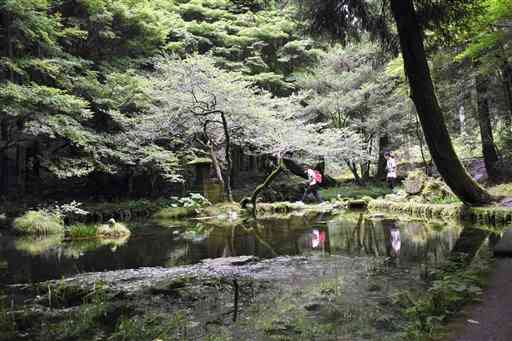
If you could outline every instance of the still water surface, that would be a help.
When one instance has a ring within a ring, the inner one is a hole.
[[[129,240],[96,242],[92,241],[68,242],[57,236],[33,239],[10,236],[0,237],[0,283],[21,283],[34,282],[71,276],[79,273],[156,266],[169,267],[196,263],[206,258],[253,255],[264,258],[287,255],[337,255],[373,257],[382,259],[397,267],[419,266],[437,263],[443,259],[453,247],[462,229],[459,225],[428,223],[420,221],[402,221],[372,217],[365,213],[347,213],[342,215],[326,218],[307,219],[301,216],[266,219],[255,225],[219,227],[206,226],[196,222],[190,222],[188,226],[170,227],[171,223],[146,221],[131,224],[134,232]]]

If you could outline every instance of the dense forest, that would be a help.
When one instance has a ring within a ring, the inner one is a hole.
[[[185,178],[185,162],[209,153],[208,143],[212,143],[224,173],[228,166],[225,152],[220,153],[223,137],[220,125],[204,123],[217,120],[216,113],[205,115],[211,109],[225,111],[232,146],[242,147],[250,155],[306,153],[311,157],[324,157],[333,168],[349,167],[358,182],[383,173],[382,152],[386,149],[398,150],[402,161],[410,162],[430,159],[416,112],[403,63],[389,13],[380,13],[372,3],[347,15],[366,15],[345,31],[340,27],[317,27],[330,8],[313,3],[286,4],[255,1],[4,1],[2,5],[2,118],[1,181],[3,194],[58,193],[64,191],[117,187],[120,195],[130,194],[138,183],[142,195],[154,194],[156,183],[175,186]],[[509,40],[510,4],[506,1],[488,1],[444,8],[439,4],[422,4],[420,23],[427,31],[426,49],[439,104],[459,156],[464,158],[484,155],[490,175],[498,179],[505,168],[499,164],[509,156],[512,88]],[[263,141],[281,122],[307,128],[301,141]],[[307,150],[307,138],[312,138],[319,149],[335,137],[320,136],[327,128],[339,137],[337,151]],[[304,6],[319,6],[319,11],[301,12]],[[333,20],[329,25],[347,25],[351,22]],[[317,18],[305,18],[302,13],[313,13]],[[204,137],[202,124],[210,136]],[[339,148],[342,141],[350,148]]]

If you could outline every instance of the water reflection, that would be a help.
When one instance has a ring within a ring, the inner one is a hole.
[[[5,270],[1,273],[0,282],[16,283],[38,281],[72,275],[77,273],[149,266],[173,266],[197,263],[202,259],[233,256],[254,255],[263,258],[269,258],[281,255],[320,255],[341,254],[351,256],[377,257],[388,258],[396,265],[415,263],[436,263],[442,260],[454,246],[462,227],[457,225],[451,226],[414,221],[410,222],[370,217],[363,213],[350,213],[330,219],[326,222],[308,219],[302,216],[291,216],[281,219],[268,219],[246,225],[216,228],[211,226],[205,227],[193,223],[186,233],[150,225],[145,229],[139,229],[129,240],[117,241],[63,243],[59,240],[51,240],[32,242],[12,237],[0,237],[0,263]]]

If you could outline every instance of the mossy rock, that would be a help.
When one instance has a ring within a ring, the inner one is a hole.
[[[424,174],[422,172],[416,171],[414,172],[410,172],[404,182],[404,186],[405,192],[411,195],[415,195],[421,193],[425,185],[426,178]]]

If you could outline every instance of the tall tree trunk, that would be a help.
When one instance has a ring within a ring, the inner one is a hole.
[[[212,160],[216,175],[217,179],[222,185],[223,187],[225,186],[219,162],[215,153],[215,149],[214,145],[212,141],[211,140],[208,144],[210,155],[210,156]]]
[[[16,145],[16,192],[21,195],[25,194],[26,188],[26,149],[22,142]]]
[[[231,149],[232,160],[231,179],[231,188],[235,188],[235,181],[238,177],[240,172],[241,164],[240,160],[241,156],[241,151],[242,151],[241,147],[237,145],[233,145]]]
[[[488,86],[489,78],[482,75],[478,75],[476,81],[476,85],[478,109],[478,120],[480,129],[484,162],[489,178],[494,181],[499,178],[499,170],[497,166],[498,158],[496,147],[494,143],[490,117],[488,95]]]
[[[431,155],[443,179],[458,198],[466,204],[479,205],[490,203],[493,199],[490,194],[477,184],[467,173],[455,152],[438,102],[435,93],[433,84],[427,62],[423,41],[412,0],[391,0],[391,7],[397,26],[405,68],[411,91],[411,96],[416,107]]]
[[[377,163],[377,171],[375,177],[378,179],[385,179],[386,175],[386,161],[384,155],[389,144],[389,138],[388,134],[385,134],[379,137],[379,155]]]
[[[508,61],[504,61],[502,67],[501,74],[502,72],[503,83],[505,95],[507,102],[510,116],[509,117],[507,121],[509,124],[512,123],[512,66]]]
[[[8,150],[7,145],[9,144],[8,123],[6,119],[3,119],[0,124],[0,141],[2,142],[0,145],[0,189],[2,194],[8,194],[8,156],[7,154]]]
[[[226,177],[225,186],[229,201],[233,201],[233,197],[231,187],[231,175],[232,169],[231,150],[231,146],[229,130],[225,115],[222,111],[220,114],[225,137],[225,155],[227,163]]]

